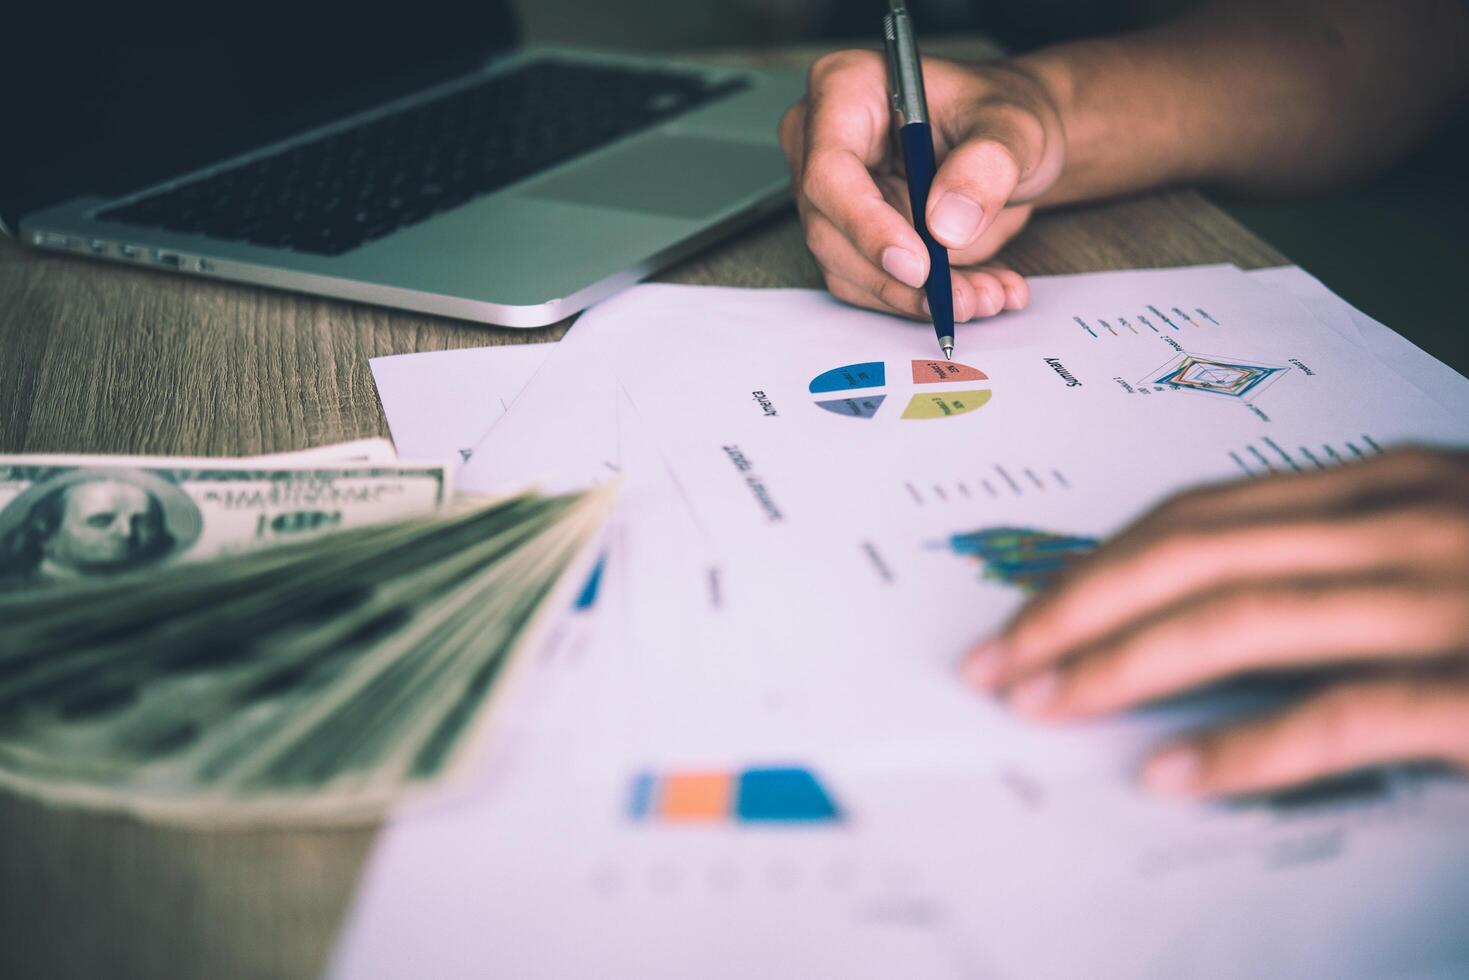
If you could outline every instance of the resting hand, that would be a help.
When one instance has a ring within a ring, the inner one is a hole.
[[[833,295],[852,304],[927,319],[922,288],[930,270],[926,249],[913,228],[883,58],[871,51],[844,51],[822,57],[811,70],[808,95],[785,114],[779,132],[793,174],[796,200],[808,244]],[[1024,307],[1030,298],[1027,283],[1014,271],[982,266],[1027,222],[1034,199],[1055,184],[1064,163],[1064,140],[1056,107],[1042,84],[1021,68],[1006,65],[974,66],[924,59],[925,86],[939,169],[931,189],[926,215],[930,232],[951,252],[955,319],[961,321]]]
[[[1055,588],[1030,603],[998,638],[971,653],[965,675],[980,688],[1004,693],[1014,711],[1040,720],[1061,721],[1118,711],[1228,677],[1253,672],[1351,667],[1321,691],[1278,713],[1196,735],[1153,755],[1142,770],[1143,785],[1158,792],[1191,796],[1258,792],[1393,761],[1439,761],[1469,768],[1469,455],[1411,450],[1323,473],[1272,478],[1192,492],[1171,500],[1071,570]]]

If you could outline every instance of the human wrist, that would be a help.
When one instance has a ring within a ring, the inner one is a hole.
[[[1041,205],[1062,204],[1097,196],[1096,182],[1087,177],[1096,167],[1094,158],[1100,141],[1094,136],[1099,128],[1095,119],[1088,118],[1088,101],[1078,97],[1078,89],[1093,57],[1087,41],[1045,48],[1014,59],[1013,66],[1035,80],[1054,109],[1060,130],[1058,137],[1064,146],[1066,155],[1065,167],[1056,183],[1037,203]]]
[[[1198,179],[1196,162],[1188,157],[1190,141],[1178,139],[1178,112],[1148,35],[1080,41],[1043,49],[1016,59],[1016,65],[1038,80],[1056,108],[1066,148],[1066,166],[1059,180],[1039,204],[1054,205],[1112,196]]]

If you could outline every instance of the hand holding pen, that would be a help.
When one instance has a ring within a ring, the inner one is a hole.
[[[925,297],[940,348],[947,359],[952,357],[954,346],[954,310],[950,264],[946,246],[933,239],[927,224],[926,209],[932,183],[937,171],[932,132],[929,122],[922,68],[911,20],[903,0],[890,0],[890,11],[884,18],[884,38],[888,64],[888,80],[894,111],[897,115],[898,139],[901,149],[913,223],[929,257],[928,275],[924,283]]]
[[[886,56],[874,51],[845,51],[824,56],[812,69],[809,93],[781,121],[781,137],[792,171],[807,242],[832,293],[846,302],[927,321],[930,317],[923,288],[931,267],[928,251],[913,222],[890,91]],[[938,167],[923,215],[933,239],[949,251],[954,321],[959,323],[1026,306],[1030,294],[1024,279],[1014,272],[984,265],[1027,222],[1032,200],[1051,188],[1061,171],[1063,152],[1059,117],[1050,96],[1037,80],[1009,66],[967,66],[930,58],[922,62],[929,120]]]

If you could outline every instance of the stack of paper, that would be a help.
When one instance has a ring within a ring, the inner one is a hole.
[[[585,315],[561,345],[401,356],[372,365],[400,452],[453,457],[461,486],[484,489],[534,480],[554,487],[621,475],[626,490],[592,597],[537,660],[538,680],[476,794],[402,814],[382,840],[335,962],[340,976],[1039,976],[1452,975],[1469,965],[1469,937],[1448,912],[1469,902],[1469,793],[1458,783],[1395,774],[1366,781],[1349,797],[1204,806],[1148,801],[1131,784],[1139,755],[1166,735],[1258,704],[1215,696],[1070,729],[1035,729],[961,687],[954,672],[962,650],[998,628],[1046,571],[1043,549],[1089,547],[1176,490],[1202,482],[1336,466],[1405,442],[1469,445],[1469,381],[1339,300],[1303,271],[1203,268],[1034,279],[1031,308],[964,329],[954,363],[935,360],[931,330],[801,291],[641,285]]]

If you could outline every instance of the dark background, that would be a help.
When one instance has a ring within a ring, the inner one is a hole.
[[[159,0],[143,8],[92,0],[70,3],[24,0],[0,30],[0,89],[13,94],[0,104],[0,144],[13,143],[0,153],[0,215],[9,217],[75,192],[80,173],[101,193],[144,184],[304,128],[346,110],[337,99],[372,99],[360,80],[343,77],[343,65],[385,70],[422,63],[418,50],[442,51],[447,26],[452,48],[428,70],[439,72],[515,38],[500,3],[461,6],[450,0],[421,0],[413,5],[377,0],[262,0],[207,20],[207,28],[233,37],[236,51],[283,50],[282,63],[305,66],[304,78],[262,71],[247,86],[189,84],[211,74],[198,60],[215,56],[176,39],[201,28],[196,9],[178,0]],[[1458,326],[1469,303],[1469,271],[1463,239],[1469,212],[1463,181],[1469,170],[1469,111],[1417,154],[1368,182],[1289,201],[1250,201],[1210,192],[1217,204],[1360,308],[1462,370],[1469,371],[1469,333]],[[831,47],[878,47],[882,0],[513,0],[525,40],[538,43],[677,53],[796,44]],[[1128,30],[1171,16],[1195,0],[909,0],[922,37],[986,35],[1015,53],[1066,39]],[[56,102],[100,108],[61,119],[47,107]],[[312,58],[304,52],[349,50],[353,59]],[[171,108],[158,119],[141,110],[163,104]],[[264,119],[282,132],[254,133]],[[35,85],[51,98],[26,98]]]
[[[1463,183],[1469,174],[1469,112],[1461,112],[1459,120],[1414,157],[1368,183],[1289,201],[1248,201],[1214,193],[1214,200],[1349,301],[1461,370],[1469,369],[1469,330],[1463,322],[1469,306],[1469,252],[1464,245],[1469,206]],[[643,0],[612,4],[602,0],[516,0],[527,36],[532,43],[556,43],[662,51],[794,43],[876,46],[883,0]],[[1022,51],[1066,38],[1109,33],[1148,23],[1188,5],[1188,0],[909,0],[922,36],[943,33],[979,33],[994,37],[1011,51]]]

